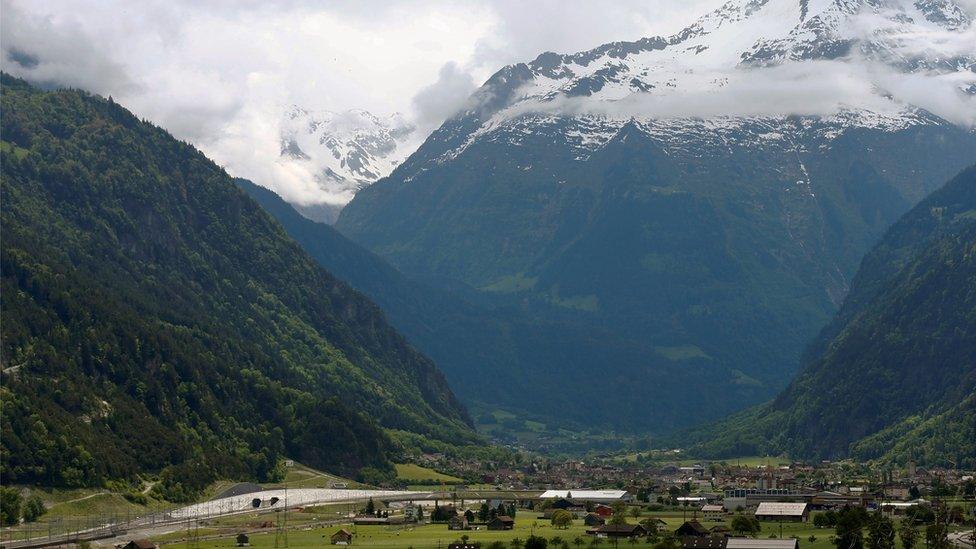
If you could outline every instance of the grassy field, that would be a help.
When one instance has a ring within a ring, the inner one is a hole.
[[[293,513],[288,520],[298,527],[288,532],[288,547],[301,548],[327,546],[330,534],[343,527],[355,533],[354,545],[369,547],[431,549],[437,548],[444,549],[450,543],[459,539],[461,534],[468,534],[470,541],[479,541],[484,546],[496,540],[508,544],[515,537],[524,540],[534,534],[550,539],[557,537],[575,547],[574,540],[579,537],[585,546],[591,546],[592,537],[586,535],[584,525],[578,519],[569,529],[556,529],[532,511],[518,511],[515,530],[509,531],[474,530],[463,532],[448,531],[446,524],[431,524],[420,526],[355,526],[348,524],[316,525],[314,520],[335,520],[336,510],[312,517],[302,516],[308,513]],[[781,532],[784,537],[798,536],[802,549],[835,549],[831,542],[832,530],[815,528],[809,523],[783,523]],[[199,549],[233,548],[235,532],[247,530],[257,520],[243,521],[236,530],[233,525],[224,525],[222,537],[200,540]],[[677,528],[692,513],[671,512],[643,513],[640,518],[628,518],[633,522],[652,516],[665,520],[670,530]],[[275,534],[273,528],[262,531],[249,530],[251,547],[274,548]],[[161,540],[168,549],[177,549],[186,542],[181,534],[175,534]],[[773,534],[780,536],[780,524],[763,522],[763,529],[759,537],[766,538]],[[643,540],[633,545],[625,540],[619,543],[624,547],[649,548],[650,544]],[[702,522],[707,527],[723,524],[718,522]],[[602,545],[613,547],[609,541],[604,540]],[[207,533],[213,535],[216,530],[208,529]]]
[[[171,503],[149,499],[149,504],[145,506],[130,502],[121,494],[102,489],[68,489],[32,488],[29,493],[39,496],[45,504],[46,511],[37,522],[4,528],[0,534],[0,539],[7,540],[33,538],[79,530],[110,522],[119,522],[176,507]]]
[[[40,496],[47,510],[37,522],[1,529],[0,540],[8,540],[32,538],[80,530],[111,522],[121,522],[178,507],[182,505],[148,497],[150,484],[145,484],[148,505],[134,503],[125,498],[123,494],[99,488],[61,489],[31,487],[30,494]],[[263,485],[267,488],[276,488],[284,486],[291,488],[328,488],[337,482],[345,482],[349,488],[361,487],[359,483],[312,469],[297,463],[287,469],[283,482]],[[200,496],[199,501],[209,500],[235,485],[234,481],[220,480],[209,485]]]
[[[396,471],[398,479],[408,481],[422,481],[427,480],[446,483],[459,483],[463,480],[456,477],[441,473],[435,470],[427,468],[414,464],[395,464]]]

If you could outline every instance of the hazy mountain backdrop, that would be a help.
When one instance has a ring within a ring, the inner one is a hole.
[[[794,457],[822,459],[852,455],[857,458],[951,464],[966,468],[976,465],[976,165],[967,169],[903,216],[864,258],[843,307],[810,348],[804,368],[790,386],[772,402],[702,430],[693,437],[700,451],[710,455],[748,455],[752,452],[788,452]]]
[[[560,346],[512,350],[516,358],[493,368],[440,357],[439,362],[463,399],[483,407],[525,411],[558,422],[570,418],[592,425],[657,432],[714,418],[768,398],[785,386],[799,366],[802,350],[841,305],[863,254],[899,216],[976,157],[976,135],[949,109],[941,116],[900,99],[901,81],[892,77],[887,89],[876,83],[844,93],[820,88],[818,81],[855,80],[859,71],[941,74],[965,83],[974,52],[947,57],[915,45],[907,37],[939,32],[950,36],[969,22],[965,13],[951,2],[892,2],[754,0],[731,2],[673,36],[612,43],[572,55],[545,53],[530,62],[504,67],[476,92],[468,109],[447,121],[391,175],[360,191],[340,215],[336,228],[410,276],[486,304],[506,319],[523,319],[552,331]],[[495,350],[458,343],[454,354],[491,354]],[[870,32],[863,29],[865,9],[873,18]],[[615,406],[587,406],[610,396]]]

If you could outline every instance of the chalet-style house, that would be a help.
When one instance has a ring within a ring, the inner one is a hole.
[[[616,538],[635,538],[647,536],[647,530],[642,526],[638,524],[606,524],[591,529],[587,529],[586,533],[599,537]]]
[[[589,513],[584,517],[583,521],[586,526],[600,526],[606,524],[606,519],[603,517],[594,513]]]
[[[502,515],[498,515],[487,523],[487,530],[511,530],[514,526],[514,519],[508,516]]]
[[[675,532],[675,537],[681,538],[682,537],[703,537],[710,536],[711,532],[703,525],[699,521],[692,519],[682,524]]]
[[[352,543],[353,535],[352,533],[345,529],[341,529],[333,533],[330,537],[330,543],[333,545],[349,545]]]

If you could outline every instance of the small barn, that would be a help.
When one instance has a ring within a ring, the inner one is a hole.
[[[733,534],[729,527],[722,525],[718,525],[711,528],[710,530],[713,536],[722,536],[729,537]]]
[[[469,530],[470,526],[467,518],[463,515],[457,515],[450,518],[448,522],[448,530]]]
[[[595,513],[589,513],[584,517],[583,521],[586,526],[603,526],[606,522],[605,518]]]
[[[642,526],[638,524],[607,524],[587,532],[593,533],[599,537],[618,538],[632,538],[643,537],[647,535],[646,529]]]
[[[341,529],[334,533],[330,537],[330,541],[332,545],[349,545],[352,543],[353,535],[352,533],[345,529]]]
[[[150,540],[148,539],[137,539],[130,541],[123,546],[123,549],[158,549],[158,545]]]
[[[600,504],[595,506],[594,513],[602,517],[607,518],[613,515],[613,509],[609,506]]]
[[[514,526],[514,519],[505,515],[498,515],[487,523],[487,530],[511,530]]]
[[[693,519],[682,524],[675,532],[675,537],[679,538],[688,536],[701,537],[709,536],[712,533],[698,521]]]

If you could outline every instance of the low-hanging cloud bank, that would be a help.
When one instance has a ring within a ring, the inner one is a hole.
[[[530,100],[517,104],[503,113],[504,117],[517,117],[525,114],[592,115],[614,118],[690,118],[772,116],[826,116],[850,109],[862,109],[892,114],[910,106],[922,108],[952,123],[968,128],[976,128],[976,94],[966,93],[964,88],[976,81],[973,74],[900,73],[881,63],[850,59],[825,61],[805,61],[770,67],[742,68],[724,72],[709,73],[709,79],[725,82],[717,87],[677,93],[635,93],[615,101],[601,101],[586,97],[560,97],[545,101]]]
[[[418,134],[432,129],[465,104],[474,88],[500,67],[547,49],[582,50],[611,39],[666,33],[724,0],[665,0],[650,8],[623,1],[601,6],[581,0],[544,1],[527,5],[507,0],[428,0],[324,3],[311,1],[204,3],[188,0],[150,1],[107,0],[95,3],[84,0],[0,0],[0,36],[3,70],[45,87],[76,87],[114,98],[141,117],[149,120],[197,146],[234,175],[246,177],[273,189],[289,200],[303,204],[348,202],[348,194],[331,194],[316,183],[317,174],[308,165],[280,162],[281,115],[294,104],[313,111],[342,111],[360,107],[382,117],[399,111],[418,126]],[[579,32],[580,21],[600,21],[587,32]],[[540,32],[530,21],[545,21],[548,31]],[[610,9],[614,17],[599,17]]]
[[[739,50],[702,61],[686,42],[678,41],[662,51],[623,60],[623,75],[590,97],[556,92],[559,81],[546,83],[545,79],[529,82],[515,96],[522,98],[494,118],[494,125],[506,118],[535,113],[553,115],[591,115],[615,118],[694,118],[807,115],[824,116],[855,108],[890,114],[918,107],[960,126],[973,129],[976,122],[976,1],[960,5],[968,16],[948,25],[931,22],[909,1],[893,0],[882,7],[865,5],[861,12],[839,22],[826,37],[852,44],[849,55],[835,59],[785,60],[762,65],[734,61],[750,53],[751,41],[738,44]],[[632,76],[653,90],[633,92],[626,83]],[[596,66],[617,72],[622,62],[612,59],[598,61]],[[756,31],[756,24],[745,20],[728,22],[726,26],[743,25],[745,33]],[[723,42],[710,43],[705,33],[699,52],[729,45]],[[570,73],[594,74],[594,66],[567,68]],[[793,39],[780,28],[780,39],[786,44]],[[574,89],[568,84],[559,89]]]
[[[343,1],[324,4],[310,0],[201,4],[188,0],[153,2],[62,0],[0,0],[0,36],[3,70],[45,86],[72,86],[113,97],[138,115],[193,143],[234,175],[250,178],[298,204],[347,202],[349,194],[329,194],[316,181],[317,173],[308,165],[280,162],[282,113],[294,104],[312,110],[368,109],[381,117],[399,110],[417,126],[418,137],[469,104],[470,93],[501,66],[533,58],[543,51],[578,52],[607,42],[673,33],[726,0],[665,0],[644,4],[625,2],[594,3],[581,0],[544,0],[527,4],[511,0],[426,0],[359,3]],[[728,81],[722,88],[673,96],[638,93],[612,103],[569,99],[515,106],[515,110],[655,117],[778,114],[826,114],[866,100],[880,109],[899,103],[917,105],[965,127],[976,125],[975,95],[963,93],[974,71],[949,74],[901,73],[860,58],[840,62],[816,62],[762,69],[731,69],[715,75]],[[974,54],[976,31],[971,27],[958,32],[885,30],[897,56],[937,55],[947,59]],[[877,32],[882,23],[865,16],[856,32],[866,35]],[[965,0],[972,13],[976,14],[976,0]]]

